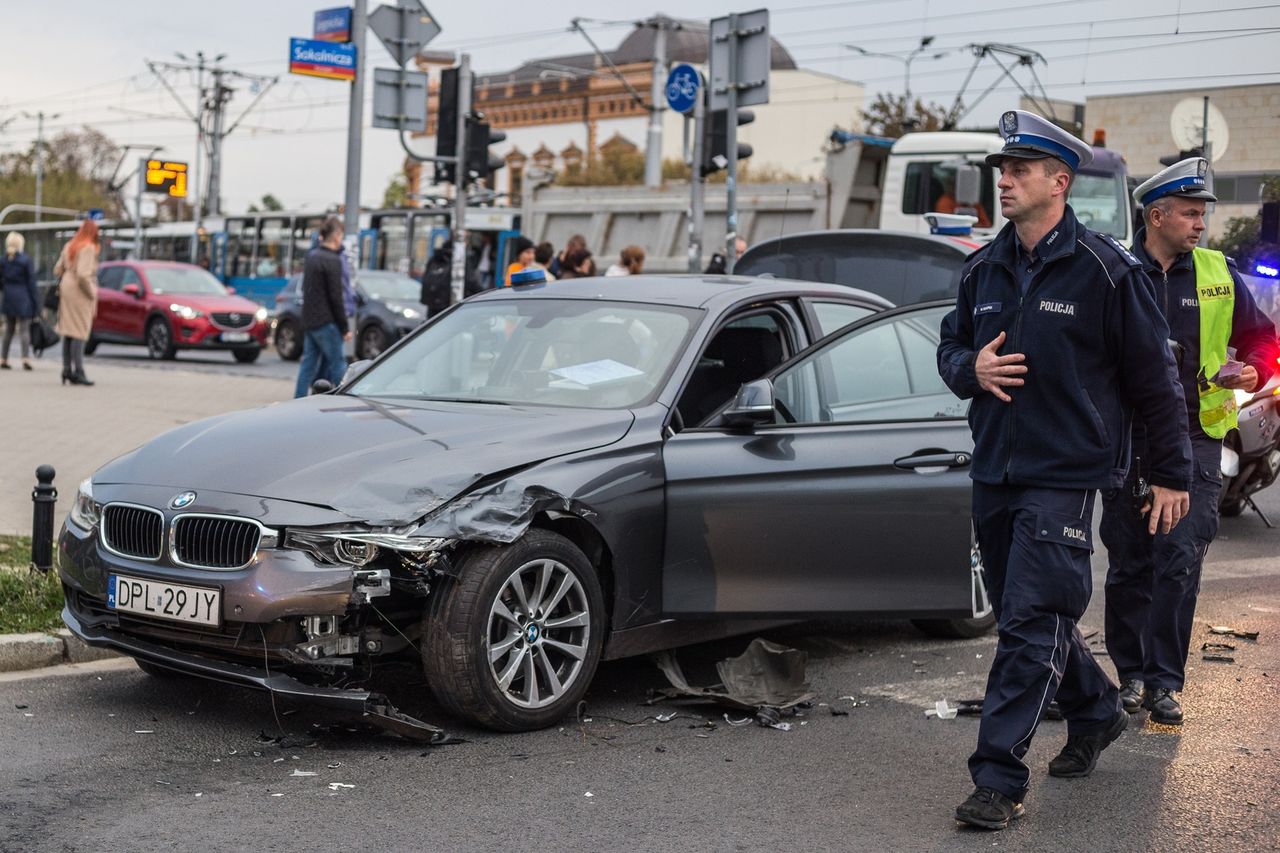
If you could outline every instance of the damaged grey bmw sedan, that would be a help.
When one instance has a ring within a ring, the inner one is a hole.
[[[500,730],[527,730],[554,724],[583,698],[599,661],[702,640],[768,621],[865,614],[905,616],[935,634],[972,635],[991,626],[991,610],[971,537],[966,406],[943,386],[932,364],[944,302],[895,309],[874,295],[839,286],[755,279],[644,276],[580,280],[486,292],[451,308],[370,363],[359,363],[336,391],[180,426],[104,466],[82,484],[59,538],[66,624],[84,640],[131,654],[149,674],[190,674],[353,709],[398,732],[422,726],[364,688],[380,660],[420,659],[430,691],[444,708],[461,719]]]

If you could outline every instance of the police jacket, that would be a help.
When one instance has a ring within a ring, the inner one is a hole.
[[[347,328],[347,316],[344,300],[343,271],[340,250],[332,250],[321,245],[310,250],[305,257],[301,288],[303,297],[301,316],[303,328],[309,332],[331,323],[336,324],[341,331],[345,332]]]
[[[1191,456],[1181,387],[1175,380],[1167,327],[1156,305],[1152,285],[1137,259],[1113,240],[1083,227],[1068,206],[1061,222],[1042,239],[1037,249],[1043,263],[1022,296],[1015,270],[1017,252],[1015,226],[1009,222],[990,243],[973,253],[964,266],[956,307],[943,321],[938,356],[940,375],[958,397],[973,399],[968,416],[976,445],[970,477],[978,482],[1070,489],[1120,488],[1128,469],[1134,409],[1153,427],[1150,433],[1150,482],[1183,490],[1190,488]],[[1025,353],[1024,385],[1004,388],[1013,401],[1007,404],[979,386],[975,371],[976,353],[1003,332],[1008,336],[999,354]]]
[[[1157,304],[1170,327],[1171,339],[1181,345],[1183,352],[1179,359],[1179,374],[1187,407],[1190,436],[1194,439],[1206,437],[1200,424],[1197,381],[1200,363],[1200,315],[1192,253],[1188,252],[1178,256],[1169,269],[1164,271],[1145,248],[1146,228],[1136,234],[1134,252],[1154,285]],[[1258,307],[1251,293],[1243,284],[1234,261],[1228,258],[1227,262],[1234,284],[1234,301],[1229,346],[1236,349],[1236,359],[1254,367],[1259,375],[1259,388],[1269,380],[1274,372],[1277,350],[1274,325]]]

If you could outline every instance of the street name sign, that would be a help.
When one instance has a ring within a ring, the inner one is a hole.
[[[351,43],[335,43],[312,39],[298,38],[291,38],[289,72],[295,74],[347,81],[354,81],[356,70],[356,47]]]
[[[314,15],[313,32],[313,39],[330,42],[345,43],[350,41],[352,24],[352,9],[348,7],[339,7],[316,11]]]

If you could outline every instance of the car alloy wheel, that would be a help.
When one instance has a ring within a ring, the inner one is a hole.
[[[296,361],[301,357],[302,349],[298,326],[290,320],[283,320],[276,327],[274,338],[274,345],[280,358],[289,361]]]
[[[167,321],[157,316],[149,322],[146,329],[146,343],[149,357],[158,360],[170,359],[174,357],[175,351],[172,331]]]
[[[388,337],[385,331],[379,326],[375,324],[367,327],[361,331],[357,348],[357,359],[374,359],[386,349]]]
[[[534,528],[510,546],[477,548],[459,561],[456,579],[436,585],[425,621],[422,655],[431,692],[453,715],[492,728],[509,731],[530,730],[553,725],[583,698],[599,661],[606,627],[601,586],[594,568],[575,544],[555,533]]]

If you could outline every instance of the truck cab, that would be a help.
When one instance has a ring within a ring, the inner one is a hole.
[[[896,140],[891,149],[885,176],[879,225],[880,229],[929,233],[929,226],[922,215],[933,212],[969,214],[977,218],[972,235],[979,240],[991,239],[1005,224],[998,201],[998,170],[984,164],[985,156],[1002,150],[1003,140],[997,133],[957,132],[912,132]],[[1095,145],[1093,162],[1076,175],[1068,200],[1081,222],[1093,230],[1108,234],[1127,245],[1133,240],[1133,215],[1124,160],[1117,152]]]

